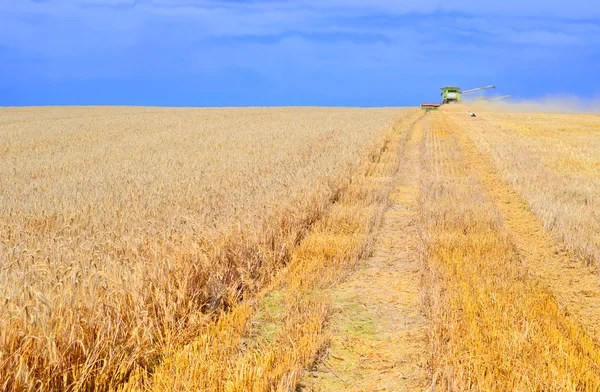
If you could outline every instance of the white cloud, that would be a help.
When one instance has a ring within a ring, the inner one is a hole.
[[[522,44],[551,46],[558,45],[577,45],[582,42],[579,37],[561,32],[556,32],[541,30],[533,30],[529,31],[511,31],[504,35],[505,38],[512,42]]]
[[[300,10],[315,10],[322,13],[339,14],[348,13],[381,12],[391,14],[426,13],[437,12],[457,12],[477,16],[517,16],[565,18],[600,18],[600,2],[588,0],[514,0],[492,1],[470,0],[431,0],[427,1],[415,0],[314,0],[265,0],[248,3],[217,0],[49,0],[42,2],[1,0],[0,4],[4,3],[6,8],[32,9],[44,4],[55,6],[82,6],[117,7],[121,6],[140,7],[152,7],[188,10],[192,8],[201,9],[217,8],[264,12],[271,10],[283,10],[287,12],[292,12]]]
[[[531,16],[562,14],[566,18],[584,15],[588,17],[599,14],[600,2],[588,6],[584,13],[581,9],[582,0],[572,0],[569,4],[552,0],[536,5],[530,1],[480,2],[461,0],[450,1],[328,0],[259,1],[252,3],[226,2],[214,0],[57,0],[42,2],[0,0],[3,11],[0,15],[0,44],[30,55],[44,57],[49,65],[39,72],[67,77],[74,71],[61,70],[65,63],[93,70],[95,76],[138,72],[145,73],[188,70],[213,70],[240,65],[276,75],[291,67],[313,69],[341,66],[375,69],[406,64],[425,66],[451,50],[457,56],[486,56],[487,60],[507,52],[507,46],[524,45],[539,47],[546,51],[548,47],[592,46],[600,44],[600,27],[591,23]],[[157,52],[152,64],[143,64],[149,50]],[[448,14],[427,14],[439,10],[465,13],[459,17]],[[129,60],[110,62],[108,58],[120,58],[120,54]],[[372,35],[363,43],[360,38]],[[130,54],[135,50],[140,50],[140,54]],[[228,39],[224,45],[219,39]],[[85,69],[76,72],[87,74]],[[276,59],[273,65],[269,59]]]
[[[585,0],[572,0],[568,1],[558,0],[514,0],[492,1],[468,0],[432,0],[428,1],[414,0],[323,0],[261,1],[250,3],[227,2],[216,0],[162,0],[146,1],[140,0],[138,4],[175,8],[180,6],[204,8],[215,7],[252,9],[266,11],[270,9],[283,9],[288,10],[311,9],[327,13],[345,13],[382,12],[390,14],[398,14],[444,12],[458,12],[472,15],[491,16],[489,15],[571,18],[587,18],[600,17],[600,2]]]

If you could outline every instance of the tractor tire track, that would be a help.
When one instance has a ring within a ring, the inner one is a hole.
[[[424,118],[414,124],[407,139],[393,189],[389,196],[391,205],[384,215],[381,227],[377,235],[373,253],[347,280],[335,289],[333,296],[337,311],[330,321],[329,326],[331,337],[329,348],[319,363],[302,381],[301,391],[366,391],[385,390],[404,391],[423,390],[428,384],[428,320],[424,313],[421,302],[422,278],[422,257],[419,220],[421,185],[421,164]]]

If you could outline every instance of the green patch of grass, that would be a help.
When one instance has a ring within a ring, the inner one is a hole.
[[[271,342],[276,335],[282,324],[281,320],[284,314],[284,302],[283,293],[278,290],[272,292],[267,296],[262,299],[259,303],[255,316],[252,321],[255,336],[267,342]]]
[[[376,325],[370,312],[362,307],[362,305],[357,304],[350,307],[348,316],[342,328],[344,332],[364,338],[368,338],[376,333]]]

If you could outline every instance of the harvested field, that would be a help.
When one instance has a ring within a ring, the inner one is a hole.
[[[236,109],[82,108],[0,109],[0,300],[0,390],[238,391],[431,390],[440,391],[524,390],[535,391],[598,391],[600,383],[600,115],[505,112],[493,106],[446,105],[428,115],[414,109],[273,108]]]
[[[543,252],[559,248],[544,231],[538,217],[529,210],[518,194],[499,178],[485,153],[477,149],[465,130],[470,127],[459,116],[442,111],[432,116],[424,162],[427,171],[423,195],[423,221],[426,252],[428,262],[426,284],[429,290],[433,345],[432,382],[444,390],[597,390],[600,386],[600,347],[590,323],[584,322],[587,316],[595,317],[600,298],[573,293],[577,298],[568,305],[562,301],[555,285],[549,283],[555,275],[548,272],[557,267],[563,267],[562,283],[579,285],[590,281],[596,274],[576,259]],[[551,268],[538,269],[540,263],[549,263]]]

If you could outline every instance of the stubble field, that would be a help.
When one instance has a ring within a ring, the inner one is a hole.
[[[600,115],[519,113],[478,106],[476,119],[467,116],[467,107],[457,106],[424,115],[416,109],[258,108],[244,109],[71,108],[0,109],[0,387],[4,390],[208,390],[212,391],[321,390],[596,390],[600,389]]]

